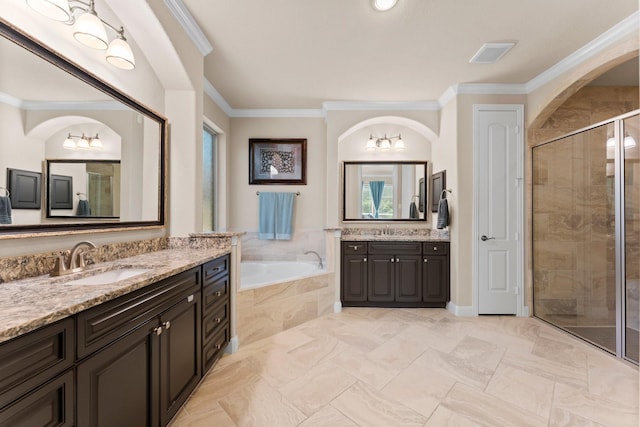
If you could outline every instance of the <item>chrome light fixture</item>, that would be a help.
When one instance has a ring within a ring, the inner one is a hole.
[[[402,140],[401,135],[389,137],[385,134],[383,138],[374,136],[371,134],[369,139],[365,147],[367,151],[375,151],[373,150],[387,151],[392,148],[396,150],[403,150],[405,147],[404,141]],[[394,144],[392,146],[392,140],[396,140]]]
[[[95,137],[88,137],[83,133],[81,136],[73,135],[70,132],[67,137],[63,143],[63,148],[68,149],[82,149],[87,150],[91,149],[98,150],[102,149],[103,145],[97,133]],[[74,138],[78,138],[77,142]]]
[[[397,1],[398,0],[372,0],[373,6],[376,10],[381,11],[387,11],[394,7],[396,5]]]
[[[111,65],[126,70],[131,70],[135,68],[135,59],[130,46],[125,39],[123,27],[117,28],[99,17],[96,12],[94,0],[85,1],[81,0],[26,0],[27,4],[36,11],[50,18],[73,26],[73,34],[75,39],[86,46],[96,49],[107,50],[106,59]],[[116,33],[115,37],[110,43],[107,35],[107,27]]]

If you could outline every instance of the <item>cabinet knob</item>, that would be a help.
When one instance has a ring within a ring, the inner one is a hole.
[[[395,261],[396,260],[392,257],[390,260],[391,263],[394,263]]]
[[[153,333],[158,336],[162,334],[162,327],[157,327],[153,329]]]
[[[400,262],[399,256],[398,258],[397,256],[395,261],[397,262]]]
[[[425,257],[423,260],[424,263],[427,263],[428,261],[427,257],[426,259]]]
[[[219,323],[217,324],[221,323],[221,318],[216,318],[214,319],[215,323]]]
[[[433,251],[437,251],[439,249],[437,247],[433,247]]]
[[[366,257],[362,260],[365,262],[367,262],[367,258]]]
[[[166,329],[168,330],[171,326],[171,325],[170,321],[165,321],[167,322],[164,322],[162,326]]]
[[[218,291],[214,293],[214,296],[219,297],[223,294],[222,293],[221,291]]]
[[[220,350],[221,346],[221,344],[217,344],[216,347],[217,350]]]

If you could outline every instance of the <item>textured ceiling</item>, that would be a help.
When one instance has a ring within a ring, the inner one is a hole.
[[[638,10],[638,0],[543,0],[531,1],[497,0],[399,0],[395,8],[385,13],[373,11],[370,0],[182,0],[213,46],[213,50],[205,59],[205,76],[233,108],[319,108],[324,101],[434,101],[451,86],[460,83],[525,83],[577,50]],[[469,60],[484,42],[516,41],[516,46],[497,64],[469,64]]]

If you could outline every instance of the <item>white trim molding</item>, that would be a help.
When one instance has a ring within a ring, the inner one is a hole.
[[[186,33],[204,57],[213,51],[213,47],[206,36],[201,29],[182,0],[164,0],[164,2],[174,17],[182,27]]]
[[[383,111],[387,110],[398,111],[435,111],[440,110],[441,106],[437,101],[396,102],[369,102],[347,101],[328,101],[322,103],[324,111]]]
[[[456,316],[461,317],[470,317],[477,316],[478,313],[474,314],[473,306],[459,306],[454,303],[450,301],[447,304],[446,309],[450,312]]]
[[[208,79],[204,78],[204,90],[205,94],[209,96],[213,101],[216,105],[224,111],[227,116],[232,117],[234,111],[232,107],[228,103],[226,100],[217,90],[210,82]]]

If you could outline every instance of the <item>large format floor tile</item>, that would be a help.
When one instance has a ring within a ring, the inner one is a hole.
[[[536,319],[501,316],[459,318],[442,309],[395,309],[351,308],[337,314],[328,314],[285,331],[241,347],[237,353],[224,356],[204,379],[173,422],[171,427],[236,427],[247,426],[270,427],[293,426],[307,427],[476,426],[638,426],[638,369]]]

